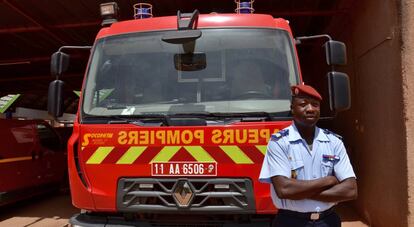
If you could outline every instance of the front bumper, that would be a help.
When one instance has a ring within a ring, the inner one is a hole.
[[[190,227],[233,227],[240,226],[245,227],[250,226],[267,227],[271,224],[272,215],[257,215],[252,181],[248,178],[180,178],[176,179],[168,178],[122,178],[118,180],[117,197],[117,208],[115,213],[104,213],[92,212],[74,215],[69,221],[73,226],[80,227],[105,227],[138,226],[149,227],[153,226],[162,227],[177,227],[181,226]]]
[[[269,227],[271,223],[272,217],[263,215],[254,217],[252,216],[247,217],[246,215],[240,216],[234,216],[231,218],[217,215],[215,216],[196,216],[188,215],[158,216],[151,219],[146,219],[140,220],[135,218],[129,219],[122,216],[113,216],[102,214],[92,214],[85,213],[81,214],[77,214],[71,217],[69,221],[72,227],[156,227],[178,227],[182,226],[189,227]]]

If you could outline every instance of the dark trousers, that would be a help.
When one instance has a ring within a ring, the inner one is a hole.
[[[319,220],[315,221],[299,217],[296,217],[291,215],[281,214],[277,214],[273,221],[272,226],[273,227],[341,227],[341,221],[339,216],[334,212],[332,212],[332,213],[326,216]]]

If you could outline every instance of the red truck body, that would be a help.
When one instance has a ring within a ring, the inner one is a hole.
[[[0,205],[2,205],[26,198],[44,192],[55,190],[64,182],[66,173],[66,152],[62,144],[59,136],[46,122],[39,120],[22,120],[0,119],[0,124],[1,130],[0,134],[3,142],[0,145],[0,181]]]
[[[98,211],[116,212],[117,189],[118,181],[121,177],[137,177],[144,178],[149,177],[176,178],[189,177],[248,178],[252,180],[254,190],[256,213],[270,214],[276,211],[270,198],[269,185],[257,182],[266,148],[267,142],[271,134],[289,125],[291,122],[275,122],[271,124],[267,123],[243,123],[228,125],[221,127],[214,126],[210,127],[172,127],[164,128],[150,127],[139,127],[127,125],[120,125],[112,128],[105,125],[97,125],[86,127],[79,125],[74,125],[74,133],[69,141],[69,170],[73,205],[79,208]],[[215,162],[216,166],[211,175],[206,174],[197,176],[185,175],[182,170],[177,174],[175,167],[165,166],[163,174],[155,172],[155,167],[150,163],[158,158],[159,162],[174,162],[203,163],[206,169],[206,163]],[[72,146],[80,146],[78,156],[81,170],[85,175],[86,187],[79,178]],[[193,154],[201,149],[202,154]],[[166,157],[159,158],[160,153]],[[169,169],[174,168],[173,174]],[[205,152],[209,157],[205,158]]]

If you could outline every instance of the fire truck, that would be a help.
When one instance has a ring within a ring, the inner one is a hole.
[[[62,137],[64,131],[53,128],[45,121],[41,120],[0,119],[0,136],[4,142],[0,144],[0,177],[0,206],[6,205],[41,194],[49,193],[60,190],[62,186],[67,186],[66,169],[66,152]]]
[[[49,86],[48,110],[51,115],[58,117],[62,115],[64,82],[59,77],[68,67],[70,49],[87,49],[91,52],[82,87],[78,111],[71,137],[68,142],[68,164],[72,204],[83,211],[70,219],[73,226],[182,226],[227,226],[233,224],[241,225],[268,226],[268,217],[278,212],[270,198],[270,185],[259,183],[258,178],[268,141],[272,134],[291,124],[290,105],[291,97],[290,86],[303,83],[296,46],[307,39],[325,39],[326,63],[332,67],[332,71],[328,72],[329,104],[334,113],[348,109],[350,105],[349,81],[346,74],[334,70],[334,66],[346,64],[345,44],[333,40],[327,35],[320,35],[294,38],[287,20],[266,15],[254,13],[253,1],[236,1],[236,12],[227,14],[213,13],[202,15],[196,10],[190,14],[178,11],[176,16],[152,17],[152,5],[140,3],[134,5],[134,20],[118,21],[119,11],[116,3],[101,3],[102,28],[97,35],[92,47],[63,46],[51,57],[51,73],[57,77]]]

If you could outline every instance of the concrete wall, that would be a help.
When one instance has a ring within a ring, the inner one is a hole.
[[[353,104],[352,110],[342,114],[335,123],[338,129],[345,136],[358,179],[359,198],[354,204],[359,214],[372,226],[408,226],[408,190],[407,155],[406,116],[403,111],[408,107],[403,101],[403,80],[401,66],[401,50],[400,1],[387,0],[383,1],[373,0],[355,1],[347,22],[342,22],[342,31],[338,32],[339,38],[345,41],[348,45],[350,65],[345,69],[351,77]]]
[[[405,128],[407,144],[407,159],[408,181],[408,186],[407,190],[409,195],[408,202],[409,213],[408,220],[408,226],[414,226],[414,184],[414,97],[414,25],[414,0],[402,0],[400,5],[401,19],[401,37],[402,45],[401,49],[402,63],[402,83],[404,95],[404,118],[406,122]]]

